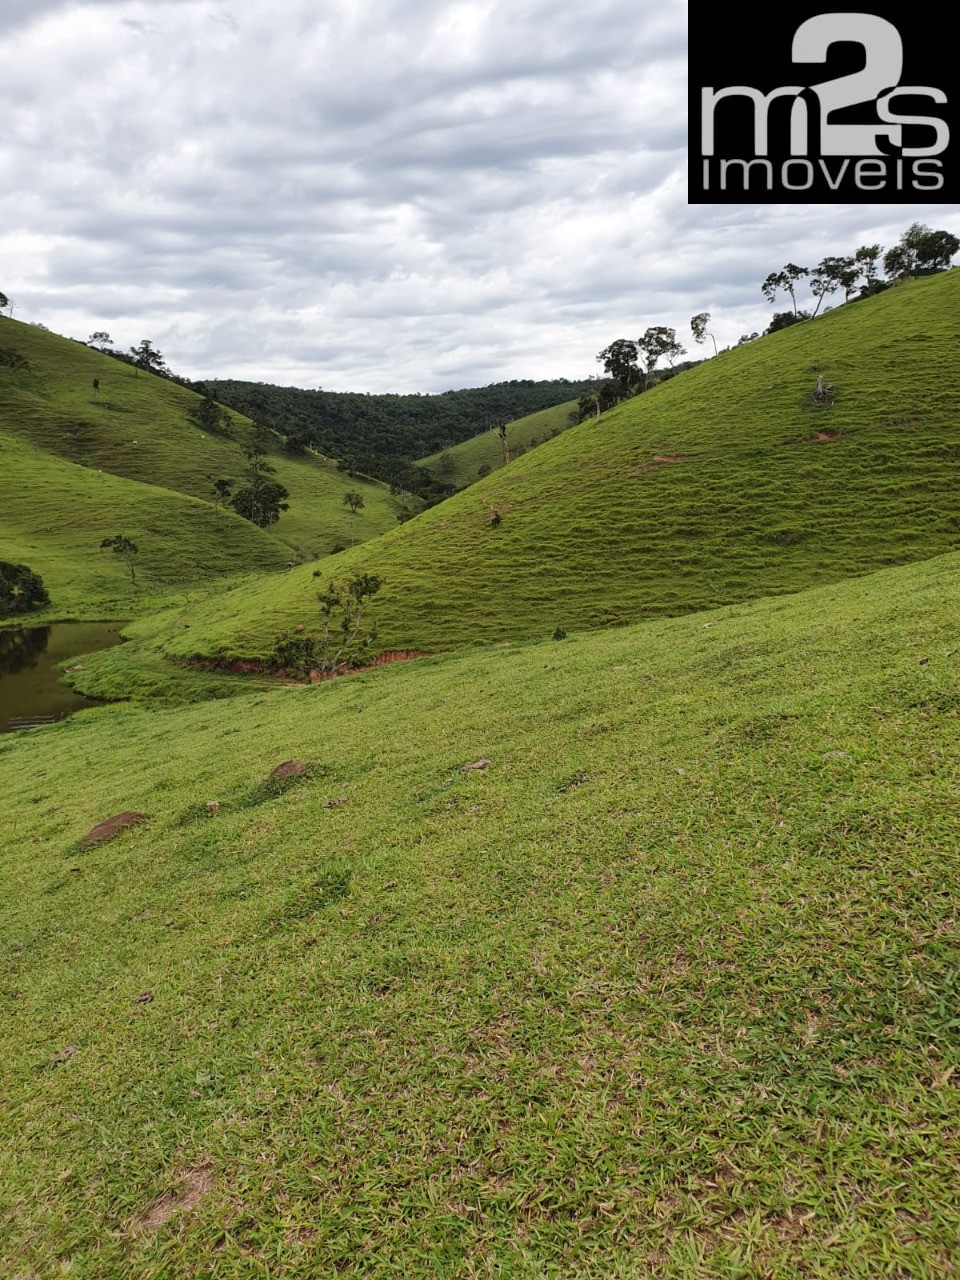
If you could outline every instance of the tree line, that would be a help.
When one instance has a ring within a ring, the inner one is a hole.
[[[762,295],[774,306],[779,295],[788,296],[793,307],[789,311],[775,312],[765,333],[772,333],[796,323],[816,317],[825,299],[842,292],[844,302],[869,297],[909,278],[930,274],[949,268],[953,258],[960,250],[960,238],[947,231],[915,222],[902,233],[898,243],[886,250],[879,244],[862,245],[850,254],[825,256],[814,268],[803,267],[791,262],[766,277],[761,286]],[[580,420],[600,414],[624,399],[631,398],[687,366],[675,364],[685,352],[672,327],[660,325],[649,327],[639,339],[617,339],[596,355],[607,377],[597,382],[579,399],[578,414]],[[705,311],[691,317],[690,326],[695,343],[702,345],[710,338],[715,355],[719,353],[715,338],[709,329],[711,314]],[[816,301],[813,311],[800,308],[797,295],[803,281]],[[738,347],[761,336],[756,332],[740,336]],[[670,367],[667,371],[658,367],[664,358]]]
[[[844,302],[873,295],[906,278],[930,274],[947,268],[960,248],[960,239],[948,231],[932,229],[922,223],[914,223],[902,233],[899,242],[885,251],[880,244],[861,245],[851,254],[825,256],[816,266],[809,268],[790,262],[766,277],[761,286],[762,295],[773,306],[779,294],[790,298],[791,311],[775,313],[767,332],[774,332],[802,320],[815,318],[826,298],[842,292]],[[816,301],[813,311],[799,308],[797,293],[803,281]]]

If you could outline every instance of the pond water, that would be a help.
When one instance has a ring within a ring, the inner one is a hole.
[[[87,698],[71,689],[63,680],[64,673],[57,664],[72,657],[82,662],[82,655],[111,647],[119,643],[123,622],[93,622],[89,623],[60,623],[36,627],[0,628],[0,734],[60,720],[80,709],[97,704],[97,700]]]

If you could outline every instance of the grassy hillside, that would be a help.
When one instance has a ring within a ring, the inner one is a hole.
[[[10,1275],[153,1280],[173,1276],[473,1277],[702,1280],[950,1276],[960,1251],[955,1192],[960,1111],[956,1009],[960,557],[952,556],[815,591],[566,641],[424,660],[319,685],[163,712],[116,705],[0,742],[5,837],[0,846],[0,1254]],[[108,845],[82,850],[75,844],[96,822],[128,808],[150,819]],[[295,756],[311,768],[282,794],[261,785],[274,766]]]
[[[249,423],[237,417],[232,439],[201,432],[186,415],[199,400],[194,393],[46,331],[0,317],[0,347],[15,350],[30,366],[19,372],[0,366],[0,445],[15,471],[0,516],[0,558],[12,558],[23,545],[32,551],[31,567],[72,588],[53,603],[74,608],[85,598],[95,610],[107,606],[112,589],[102,570],[86,562],[102,536],[124,530],[141,546],[144,585],[156,590],[184,580],[276,567],[298,554],[311,557],[380,533],[395,524],[394,507],[385,486],[354,481],[337,473],[335,466],[318,458],[271,457],[278,479],[290,490],[290,510],[266,533],[232,515],[219,522],[211,502],[210,475],[242,482],[246,465],[241,447],[249,437]],[[361,489],[365,508],[353,517],[341,501],[349,488]],[[95,377],[101,384],[99,397],[92,388]]]
[[[383,537],[336,559],[337,572],[362,569],[380,574],[386,585],[375,603],[381,647],[433,650],[469,642],[546,635],[707,608],[772,592],[785,592],[939,554],[960,545],[960,367],[955,358],[960,330],[960,270],[895,288],[703,363],[608,414],[572,429]],[[157,637],[168,655],[264,656],[270,652],[276,631],[314,618],[316,581],[308,566],[188,610]],[[818,371],[833,385],[834,403],[817,408],[812,401]]]
[[[502,448],[496,429],[490,429],[458,445],[420,460],[418,464],[427,468],[441,479],[462,488],[474,482],[478,477],[478,469],[485,464],[491,471],[503,466]],[[508,426],[508,440],[511,456],[517,456],[518,449],[524,452],[539,443],[567,429],[571,424],[570,415],[576,411],[578,401],[572,400],[513,421]],[[447,472],[440,463],[442,457],[449,457],[453,469]]]

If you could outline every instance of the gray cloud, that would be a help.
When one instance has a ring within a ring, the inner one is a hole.
[[[594,373],[594,353],[612,339],[660,322],[683,328],[692,312],[710,308],[721,343],[766,323],[758,282],[787,257],[809,262],[872,238],[889,244],[914,217],[960,230],[958,209],[690,207],[684,194],[686,9],[679,1],[575,0],[431,0],[414,8],[401,0],[275,0],[268,10],[210,0],[104,0],[96,4],[6,1],[0,50],[0,287],[18,302],[18,315],[81,337],[105,325],[123,346],[150,335],[177,371],[198,376],[230,375],[338,388],[439,390],[507,378]]]

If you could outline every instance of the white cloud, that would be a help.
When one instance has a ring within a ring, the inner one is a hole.
[[[766,323],[758,281],[788,258],[809,262],[872,238],[888,243],[915,217],[960,232],[960,210],[943,207],[689,207],[684,193],[686,8],[677,1],[580,0],[561,6],[541,0],[437,0],[416,6],[392,0],[284,0],[233,9],[221,0],[112,0],[96,4],[6,1],[0,55],[0,288],[16,300],[19,315],[79,337],[104,326],[125,346],[149,335],[179,372],[372,390],[437,390],[506,378],[592,374],[599,347],[658,322],[684,329],[691,313],[709,307],[722,343]]]

